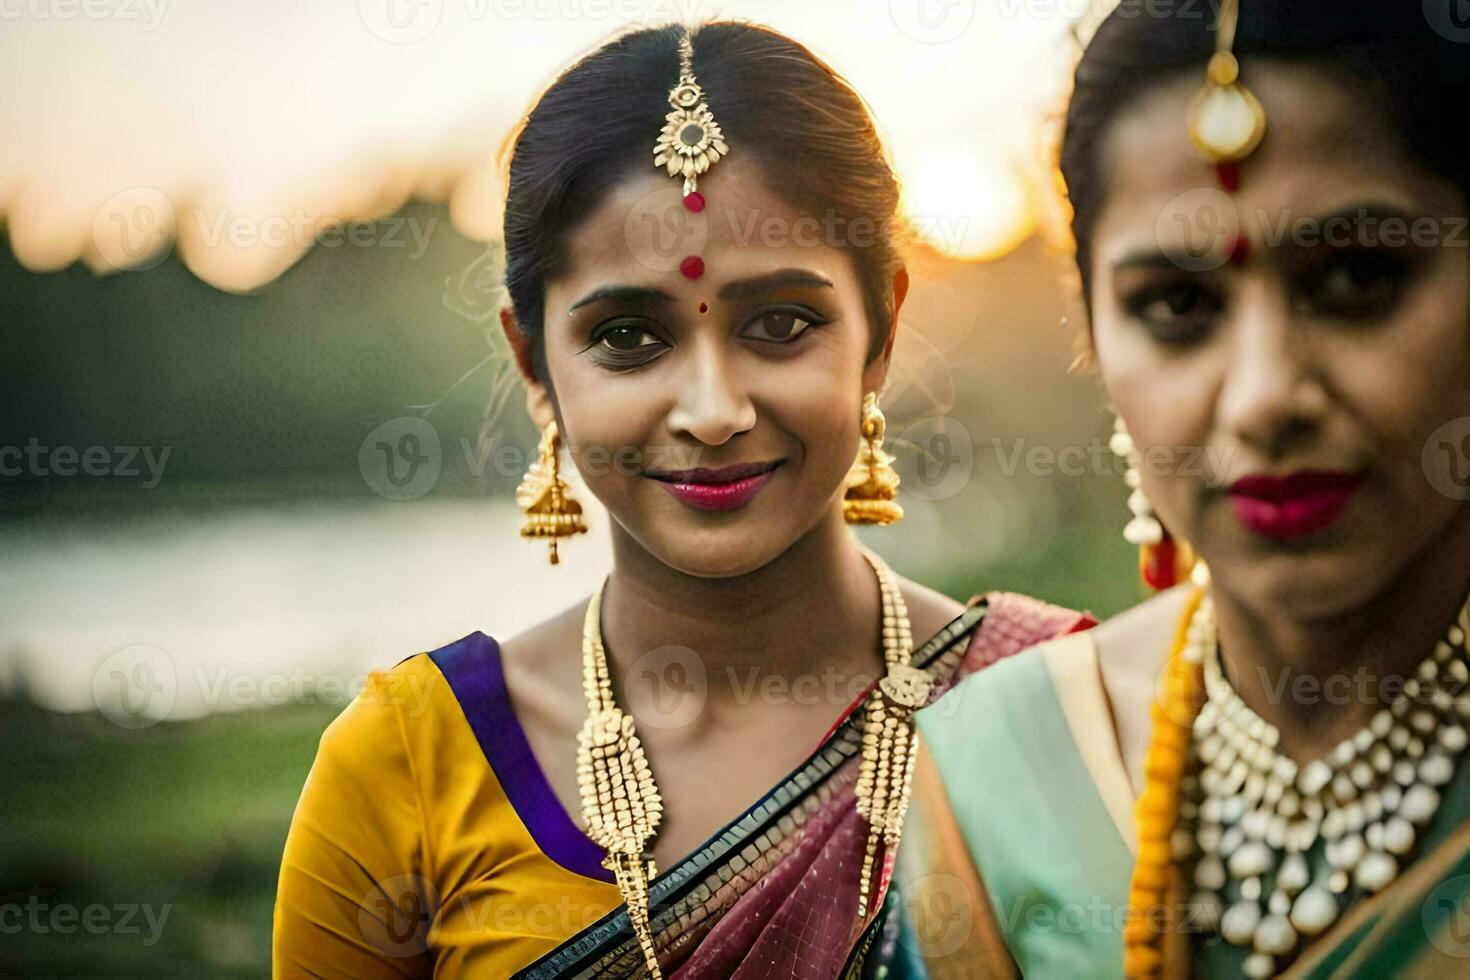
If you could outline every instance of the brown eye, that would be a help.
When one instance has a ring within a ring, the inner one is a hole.
[[[1333,254],[1301,278],[1298,284],[1301,301],[1309,310],[1344,319],[1365,320],[1387,315],[1396,304],[1407,276],[1405,265],[1396,257],[1373,251],[1350,251]]]
[[[631,370],[654,362],[665,352],[671,348],[671,344],[660,337],[650,321],[630,318],[622,318],[602,324],[593,332],[586,352],[595,364],[612,371]]]
[[[1126,299],[1125,305],[1130,315],[1161,342],[1175,344],[1186,343],[1202,335],[1223,308],[1223,302],[1213,291],[1196,282],[1185,280],[1160,284],[1144,288]]]
[[[1144,319],[1155,324],[1164,324],[1197,312],[1200,305],[1200,290],[1190,284],[1177,284],[1159,292],[1143,310]]]
[[[752,339],[781,343],[789,343],[815,324],[815,316],[794,311],[780,310],[773,310],[762,313],[747,323],[741,332],[741,336]]]
[[[599,340],[602,345],[614,351],[626,352],[662,343],[662,342],[647,331],[633,326],[615,326],[607,329],[600,335]]]

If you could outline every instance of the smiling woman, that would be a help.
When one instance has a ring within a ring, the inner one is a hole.
[[[528,386],[528,411],[543,432],[542,455],[521,489],[528,535],[556,540],[582,530],[581,509],[557,471],[562,447],[611,518],[615,568],[602,588],[556,617],[502,644],[480,632],[379,674],[325,734],[286,843],[276,910],[275,961],[278,976],[846,976],[921,967],[917,949],[875,939],[898,933],[899,895],[890,886],[913,785],[929,772],[909,717],[958,677],[1029,644],[1085,624],[1086,618],[1017,596],[980,596],[967,607],[897,576],[855,540],[847,524],[889,524],[903,517],[879,404],[908,280],[898,253],[897,187],[863,103],[842,79],[795,41],[751,24],[641,30],[610,42],[563,73],[534,106],[512,142],[505,229],[509,308],[501,319]]]

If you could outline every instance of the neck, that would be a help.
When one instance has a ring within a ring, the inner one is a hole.
[[[1458,614],[1470,586],[1470,508],[1463,508],[1448,528],[1383,590],[1364,603],[1326,618],[1295,617],[1289,609],[1256,609],[1217,584],[1211,587],[1225,672],[1235,690],[1251,709],[1279,730],[1283,751],[1300,762],[1320,757],[1364,726],[1384,703],[1398,693]]]
[[[603,599],[602,627],[607,656],[617,672],[625,671],[641,656],[668,646],[694,651],[704,668],[710,701],[727,700],[774,674],[788,683],[798,678],[875,678],[882,670],[880,590],[874,573],[836,507],[830,514],[777,558],[750,573],[724,578],[695,577],[666,565],[619,528],[614,533],[614,566]]]

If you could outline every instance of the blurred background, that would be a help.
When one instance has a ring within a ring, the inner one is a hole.
[[[1112,424],[1096,381],[1072,365],[1069,257],[1056,245],[1047,131],[1062,101],[1082,0],[320,0],[0,0],[0,638],[0,975],[266,976],[275,875],[287,824],[322,730],[374,670],[479,629],[506,637],[588,592],[608,567],[606,519],[584,492],[592,534],[564,545],[562,566],[521,538],[511,494],[537,444],[496,322],[501,189],[494,154],[529,101],[572,59],[633,24],[735,17],[765,22],[805,42],[846,75],[871,104],[902,180],[915,237],[895,382],[883,401],[903,483],[904,522],[862,536],[898,570],[958,597],[1007,588],[1108,615],[1140,598],[1135,555],[1119,534],[1127,516],[1121,466],[1105,448]]]

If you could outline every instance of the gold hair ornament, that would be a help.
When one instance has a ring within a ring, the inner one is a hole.
[[[691,36],[686,32],[679,42],[680,64],[680,78],[667,97],[672,109],[665,117],[665,123],[654,148],[654,166],[665,167],[669,176],[683,176],[685,198],[696,196],[696,202],[686,201],[686,206],[695,211],[702,210],[702,200],[697,197],[697,178],[730,152],[720,127],[704,100],[705,96],[693,73],[693,48]]]
[[[1190,138],[1197,150],[1212,164],[1233,164],[1249,156],[1261,142],[1266,128],[1266,115],[1261,103],[1239,79],[1239,63],[1233,52],[1239,13],[1239,0],[1222,0],[1215,31],[1215,51],[1208,65],[1206,82],[1190,103],[1187,118]]]

